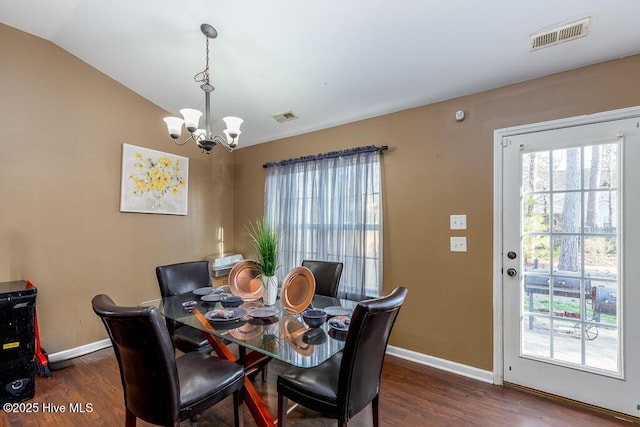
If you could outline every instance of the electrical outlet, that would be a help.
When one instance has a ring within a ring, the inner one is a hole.
[[[467,219],[466,215],[450,215],[450,229],[453,230],[463,230],[467,229]]]
[[[450,248],[451,252],[467,252],[467,244],[466,237],[450,237]]]

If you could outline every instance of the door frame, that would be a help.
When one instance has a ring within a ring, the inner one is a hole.
[[[632,107],[591,114],[505,128],[494,130],[494,139],[493,174],[494,180],[493,197],[493,330],[493,384],[502,386],[504,382],[504,345],[503,322],[504,318],[503,311],[503,296],[502,285],[503,281],[502,264],[503,256],[502,252],[503,232],[502,228],[503,218],[503,208],[504,204],[502,191],[503,181],[503,159],[502,140],[506,137],[530,133],[591,124],[609,121],[640,117],[640,106]]]

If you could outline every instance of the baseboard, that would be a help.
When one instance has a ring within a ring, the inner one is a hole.
[[[111,342],[108,338],[103,340],[91,343],[59,352],[48,354],[48,359],[50,363],[54,363],[63,361],[71,359],[91,353],[111,346]]]
[[[493,373],[490,371],[483,370],[469,366],[405,349],[389,345],[387,348],[387,354],[407,360],[477,380],[493,384]],[[111,346],[111,341],[107,339],[96,342],[54,353],[48,355],[49,362],[54,363],[71,359],[85,355]]]
[[[387,348],[387,354],[417,363],[460,375],[477,380],[492,384],[494,383],[493,372],[484,370],[443,359],[427,355],[409,350],[389,345]]]

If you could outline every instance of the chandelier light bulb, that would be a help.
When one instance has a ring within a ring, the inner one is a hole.
[[[235,133],[239,134],[240,132],[240,127],[243,122],[241,118],[229,116],[228,117],[224,117],[223,120],[224,121],[228,131],[231,133]]]
[[[177,117],[166,117],[162,120],[164,120],[167,126],[169,135],[174,139],[179,138],[182,130],[183,120]]]
[[[182,114],[184,121],[185,126],[190,133],[192,133],[197,129],[198,129],[200,117],[202,116],[202,112],[198,110],[189,108],[185,108],[180,110],[180,114]]]

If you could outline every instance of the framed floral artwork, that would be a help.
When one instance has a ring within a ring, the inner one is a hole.
[[[131,212],[182,215],[187,215],[188,195],[188,158],[128,144],[123,144],[120,212]]]

